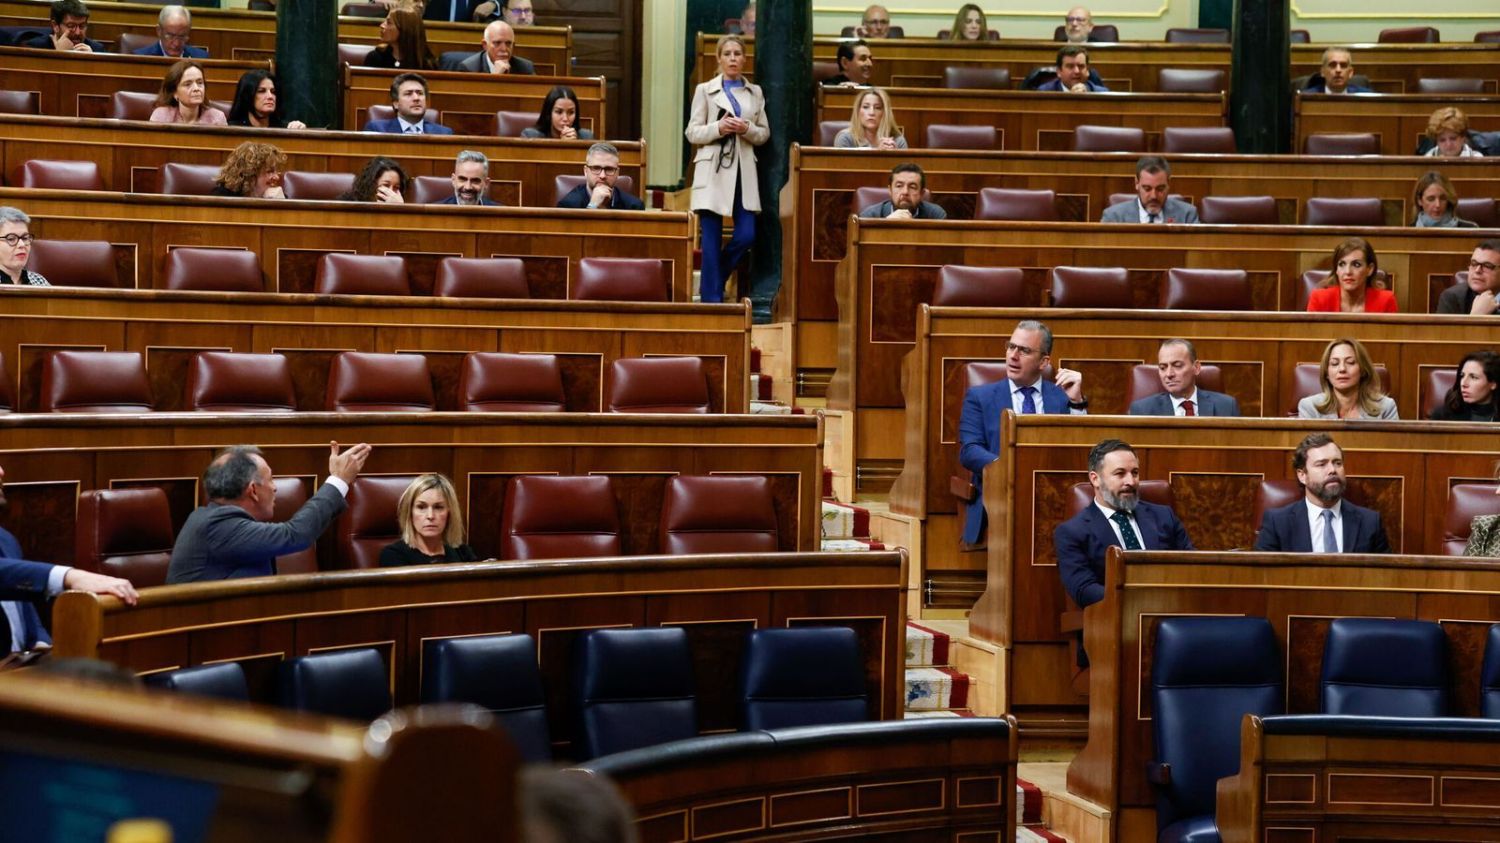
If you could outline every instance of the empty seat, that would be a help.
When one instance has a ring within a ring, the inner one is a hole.
[[[1217,781],[1239,770],[1241,722],[1246,714],[1265,716],[1284,712],[1282,657],[1274,632],[1266,619],[1251,617],[1166,617],[1157,625],[1151,672],[1152,729],[1155,754],[1146,774],[1157,792],[1158,843],[1204,843],[1219,840],[1214,820]]]
[[[426,358],[420,354],[341,352],[333,357],[328,376],[325,408],[332,411],[345,412],[426,412],[435,409],[435,398],[432,381]]]
[[[455,195],[451,177],[423,175],[410,179],[410,203],[415,204],[435,204]]]
[[[1288,505],[1304,497],[1303,486],[1294,479],[1269,479],[1261,481],[1257,488],[1252,513],[1252,524],[1255,530],[1259,531],[1265,512]]]
[[[932,149],[964,149],[986,151],[999,150],[1002,146],[1000,132],[993,126],[975,126],[951,124],[931,124],[926,127],[925,147]]]
[[[741,668],[741,725],[744,730],[762,730],[859,722],[869,720],[869,702],[860,643],[854,630],[846,626],[758,629],[749,634]]]
[[[584,760],[623,751],[693,737],[697,734],[696,696],[687,632],[678,626],[646,629],[596,629],[578,636],[573,655],[573,693],[578,722],[575,747],[579,758]]]
[[[1482,228],[1495,228],[1500,227],[1500,210],[1497,210],[1497,200],[1490,197],[1471,197],[1458,199],[1455,213],[1461,219],[1472,221]]]
[[[1445,515],[1443,553],[1452,556],[1463,556],[1467,543],[1472,532],[1472,522],[1476,516],[1500,514],[1500,495],[1496,495],[1496,485],[1492,483],[1457,483],[1449,488]]]
[[[338,553],[338,567],[349,569],[378,568],[380,551],[387,545],[401,537],[397,513],[399,499],[414,478],[413,476],[383,476],[361,475],[353,482],[346,497],[347,508],[337,519],[334,532]]]
[[[367,44],[355,44],[337,43],[336,48],[337,60],[340,66],[347,64],[353,66],[361,66],[373,48]]]
[[[670,281],[666,262],[659,259],[621,258],[582,258],[578,264],[578,279],[572,286],[570,298],[575,300],[598,301],[666,302],[671,300]]]
[[[367,112],[367,120],[390,120],[396,117],[395,109],[389,105],[378,104],[369,106]],[[440,124],[441,111],[429,107],[424,113],[423,118],[424,124]],[[462,52],[460,56],[467,56],[468,52]]]
[[[1170,43],[1225,44],[1230,43],[1230,33],[1229,29],[1213,28],[1187,28],[1175,27],[1166,29],[1165,42]]]
[[[530,635],[514,634],[432,639],[423,642],[422,703],[462,702],[480,706],[488,710],[506,730],[524,761],[534,763],[551,761],[552,757],[545,693],[539,668],[536,643]]]
[[[1321,679],[1321,710],[1326,714],[1390,717],[1444,717],[1448,712],[1447,640],[1441,625],[1430,621],[1381,618],[1343,617],[1331,621],[1325,641]]]
[[[1004,67],[950,67],[944,70],[944,87],[950,89],[973,89],[1004,90],[1010,88],[1011,82],[1009,69]]]
[[[586,184],[585,176],[580,175],[563,174],[554,177],[554,196],[552,202],[554,206],[577,187]],[[634,193],[634,185],[632,176],[621,175],[616,178],[615,185],[617,190],[627,193]]]
[[[1420,94],[1481,94],[1485,92],[1485,80],[1478,78],[1435,78],[1418,78],[1414,92]]]
[[[75,160],[54,160],[32,159],[23,162],[19,169],[16,186],[33,189],[84,190],[100,191],[105,188],[98,164],[93,161]]]
[[[711,412],[710,397],[705,370],[701,358],[690,356],[676,357],[620,358],[611,363],[604,401],[609,412],[704,414]]]
[[[1424,368],[1420,392],[1419,409],[1419,418],[1430,419],[1435,411],[1444,405],[1447,392],[1456,384],[1456,374],[1452,369],[1440,368]]]
[[[164,491],[155,487],[88,490],[79,495],[75,531],[75,564],[82,569],[127,579],[139,588],[165,585],[173,542],[173,528],[168,500]]]
[[[442,297],[503,298],[529,298],[530,293],[523,261],[517,258],[466,258],[446,257],[439,260],[433,294]]]
[[[766,553],[779,551],[778,528],[770,481],[767,477],[758,475],[681,476],[668,479],[662,505],[660,527],[661,552],[669,555],[719,553]]]
[[[566,399],[559,361],[555,355],[476,352],[466,355],[459,382],[460,408],[470,412],[562,412],[566,410]]]
[[[1304,224],[1312,226],[1380,226],[1384,224],[1384,213],[1381,199],[1374,197],[1359,198],[1327,197],[1312,197],[1306,201]]]
[[[836,61],[814,61],[812,65],[812,78],[813,84],[819,85],[824,81],[840,74],[840,69]]]
[[[119,287],[118,271],[114,246],[106,241],[69,241],[36,239],[33,244],[29,268],[46,277],[52,286],[73,286],[99,288]]]
[[[1092,125],[1080,125],[1075,128],[1072,150],[1082,152],[1144,152],[1146,148],[1146,139],[1144,130],[1136,127],[1127,127]]]
[[[1125,400],[1126,407],[1140,399],[1160,393],[1163,389],[1157,364],[1138,364],[1132,367],[1132,376]],[[1222,392],[1222,371],[1218,365],[1203,364],[1195,380],[1196,387],[1209,391]],[[1159,501],[1146,494],[1149,484],[1162,481],[1141,481],[1140,487],[1142,498],[1151,502],[1171,506],[1171,501]],[[1092,499],[1093,493],[1091,483],[1080,484],[1088,498]]]
[[[251,250],[228,248],[175,247],[168,251],[165,262],[163,288],[170,290],[232,292],[265,292],[265,283],[258,256]]]
[[[819,145],[827,147],[834,145],[838,133],[850,127],[850,121],[833,120],[831,121],[820,121],[819,126]]]
[[[117,91],[111,96],[110,107],[108,115],[111,119],[124,120],[147,121],[154,110],[156,95],[151,93],[134,91]]]
[[[138,413],[151,412],[153,404],[143,358],[139,352],[61,350],[47,354],[43,361],[40,406],[42,412]]]
[[[1056,199],[1055,191],[999,188],[981,188],[975,218],[981,220],[1026,221],[1054,221],[1058,219],[1055,203]]]
[[[362,721],[370,721],[386,713],[391,707],[390,673],[380,653],[372,647],[317,653],[290,659],[279,666],[278,675],[278,703],[285,708]]]
[[[221,168],[213,165],[200,165],[173,163],[165,163],[160,172],[160,193],[166,195],[211,196]]]
[[[1024,273],[1018,268],[994,267],[980,267],[948,264],[941,266],[932,304],[936,306],[986,307],[1025,307]]]
[[[1200,222],[1208,224],[1277,224],[1281,221],[1275,197],[1270,196],[1204,196],[1201,202],[1200,211]]]
[[[147,675],[143,679],[147,686],[191,695],[238,701],[247,701],[249,697],[247,681],[243,668],[236,661],[214,664],[206,664]]]
[[[1490,627],[1486,637],[1486,643],[1481,670],[1480,689],[1481,695],[1480,716],[1488,718],[1500,718],[1500,624],[1495,624]]]
[[[1197,69],[1161,68],[1158,72],[1158,91],[1164,93],[1218,93],[1226,90],[1224,70],[1218,69]]]
[[[311,172],[289,171],[283,174],[282,186],[285,197],[289,199],[308,200],[335,200],[353,188],[355,180],[354,173]]]
[[[1130,309],[1134,307],[1131,287],[1127,271],[1123,268],[1083,267],[1058,266],[1054,268],[1049,274],[1051,303],[1054,307],[1077,308],[1103,308]]]
[[[495,113],[495,134],[500,137],[520,138],[525,129],[534,127],[538,121],[536,112],[500,110]]]
[[[1308,155],[1342,156],[1365,155],[1380,155],[1379,138],[1373,133],[1312,133],[1305,138],[1304,153]]]
[[[290,365],[286,357],[280,354],[258,354],[209,351],[196,353],[189,369],[188,392],[188,408],[195,411],[222,413],[239,412],[292,412],[297,410]]]
[[[1244,270],[1230,269],[1173,268],[1169,270],[1161,289],[1160,306],[1167,309],[1229,311],[1246,311],[1254,309],[1248,275]]]
[[[309,489],[301,477],[276,477],[272,521],[279,523],[290,520],[310,497]],[[275,557],[275,572],[280,575],[318,572],[317,543],[303,549]]]
[[[1477,31],[1474,38],[1474,43],[1500,43],[1500,30]]]
[[[0,90],[0,113],[40,115],[39,93],[35,91]]]
[[[1428,26],[1417,26],[1382,29],[1379,33],[1377,39],[1377,43],[1440,43],[1440,34],[1438,29]]]
[[[348,295],[411,295],[404,257],[387,255],[364,255],[341,253],[327,253],[319,257],[314,289],[317,294]]]
[[[566,476],[520,475],[508,482],[502,517],[501,558],[509,560],[618,556],[621,552],[619,519],[612,484],[607,476]]]

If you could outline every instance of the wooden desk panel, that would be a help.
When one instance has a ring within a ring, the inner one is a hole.
[[[25,160],[54,158],[96,161],[109,191],[155,193],[160,190],[160,168],[167,163],[221,166],[228,152],[246,140],[272,143],[288,155],[288,170],[319,172],[359,172],[372,156],[383,155],[397,159],[409,176],[450,176],[458,153],[471,148],[489,157],[493,198],[507,206],[555,207],[555,177],[582,174],[589,141],[523,140],[517,138],[384,135],[310,130],[272,130],[168,125],[145,122],[10,115],[0,115],[0,172],[14,173]],[[643,142],[618,142],[621,171],[638,185],[645,184]]]
[[[113,94],[118,91],[132,91],[157,94],[167,70],[175,63],[171,58],[109,54],[83,54],[0,46],[0,90],[38,91],[41,113],[63,117],[104,117],[108,115]],[[209,100],[232,101],[238,79],[248,70],[270,68],[270,61],[235,60],[202,60]]]
[[[570,86],[578,95],[578,127],[592,130],[596,138],[609,139],[604,117],[605,83],[604,77],[585,77],[522,75],[495,76],[475,73],[432,71],[424,73],[429,83],[429,107],[441,110],[442,123],[461,135],[494,135],[496,130],[496,112],[502,110],[538,113],[549,91],[556,86]],[[344,66],[342,78],[343,129],[359,130],[366,124],[369,105],[391,105],[390,84],[400,70]]]
[[[1112,553],[1107,562],[1106,599],[1085,610],[1085,644],[1091,656],[1088,745],[1069,766],[1068,790],[1113,811],[1119,840],[1155,839],[1154,794],[1145,777],[1145,763],[1153,756],[1149,676],[1157,619],[1175,614],[1267,617],[1287,658],[1287,713],[1316,713],[1324,636],[1331,620],[1345,615],[1419,619],[1440,622],[1448,636],[1455,714],[1476,715],[1483,640],[1491,624],[1500,618],[1500,567],[1492,560],[1411,557],[1349,556],[1320,559],[1309,554]],[[1308,749],[1317,741],[1298,741],[1298,756],[1310,762],[1318,757]],[[1377,765],[1374,757],[1361,756],[1362,771]],[[1470,839],[1444,834],[1442,839]]]
[[[1295,99],[1295,151],[1302,151],[1309,135],[1319,133],[1366,132],[1376,134],[1380,144],[1380,154],[1387,156],[1411,155],[1424,135],[1431,115],[1440,107],[1457,106],[1468,116],[1470,131],[1492,131],[1500,128],[1500,97],[1492,93],[1486,96],[1405,94],[1401,95],[1369,94],[1351,95],[1299,94]],[[1441,164],[1446,175],[1451,160],[1428,159],[1425,164],[1435,167]],[[1460,193],[1461,196],[1486,195]]]

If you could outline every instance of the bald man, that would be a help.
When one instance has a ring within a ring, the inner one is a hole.
[[[452,69],[463,72],[523,75],[535,75],[534,65],[528,60],[514,55],[515,33],[511,25],[502,19],[487,24],[483,36],[483,49],[461,61]]]

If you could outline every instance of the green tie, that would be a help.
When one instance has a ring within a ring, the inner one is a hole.
[[[1127,515],[1122,511],[1116,510],[1110,517],[1119,527],[1125,550],[1138,550],[1142,549],[1141,545]]]

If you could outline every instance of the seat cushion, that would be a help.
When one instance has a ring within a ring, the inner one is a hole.
[[[1169,825],[1158,833],[1158,843],[1219,843],[1221,838],[1212,815],[1192,817],[1180,820]]]
[[[779,551],[778,527],[769,478],[751,475],[726,476],[680,476],[669,478],[662,504],[660,537],[662,553],[668,554],[739,553],[763,553]]]
[[[435,396],[430,372],[425,357],[420,354],[396,354],[357,352],[341,352],[335,356],[330,367],[326,397],[326,410],[342,412],[425,412],[435,409]]]
[[[477,352],[466,355],[460,378],[459,389],[461,409],[471,412],[561,412],[567,409],[561,369],[557,356],[548,354],[521,354]]]

